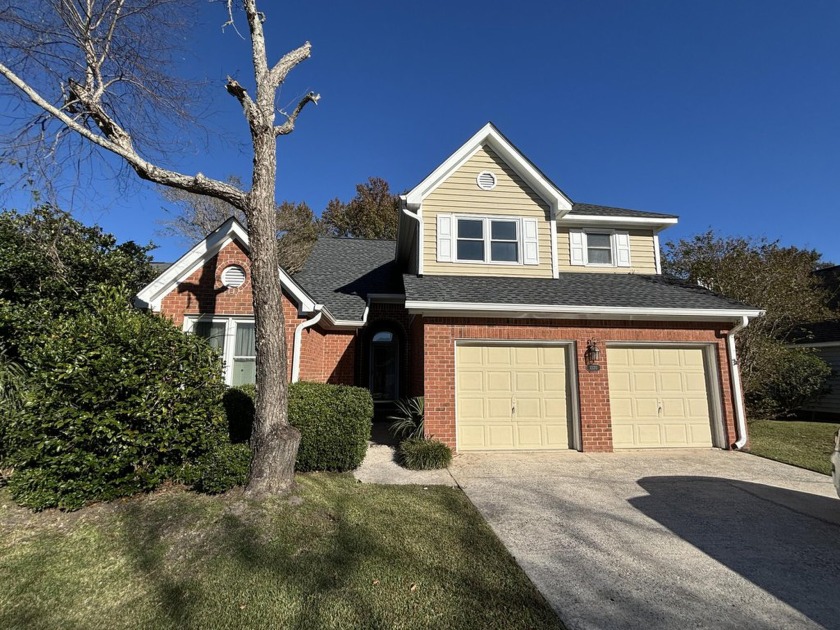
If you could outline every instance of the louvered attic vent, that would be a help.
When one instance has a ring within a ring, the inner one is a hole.
[[[496,177],[493,172],[487,171],[482,171],[477,177],[477,183],[478,187],[484,190],[491,190],[495,188],[497,183]]]
[[[238,288],[244,284],[246,276],[245,270],[240,265],[231,265],[224,269],[221,278],[223,285],[229,288]]]

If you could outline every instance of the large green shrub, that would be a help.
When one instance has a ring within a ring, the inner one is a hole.
[[[301,441],[297,456],[296,469],[300,471],[328,470],[337,471],[351,470],[358,467],[365,455],[372,428],[373,404],[370,393],[366,388],[305,382],[298,382],[289,387],[289,420],[301,433]]]
[[[300,471],[328,470],[333,471],[347,471],[358,467],[365,455],[372,425],[373,405],[369,391],[363,388],[319,383],[300,382],[289,385],[288,410],[289,422],[301,432],[301,441],[297,456],[296,469]],[[252,399],[254,390],[252,386],[228,389],[225,396],[225,404],[231,436],[249,434],[253,421],[254,409]]]
[[[452,451],[446,444],[438,440],[419,437],[412,437],[401,442],[398,449],[398,455],[400,462],[404,467],[414,470],[425,470],[446,468],[451,463]]]
[[[791,416],[809,400],[826,392],[828,379],[831,374],[831,368],[810,349],[786,347],[777,342],[764,343],[762,350],[764,359],[761,364],[753,366],[745,381],[745,399],[751,416],[757,418],[774,418]]]
[[[220,358],[201,337],[184,334],[164,318],[134,310],[128,304],[126,294],[105,290],[88,302],[86,310],[53,319],[48,332],[28,343],[25,359],[27,374],[26,390],[20,410],[6,418],[7,462],[15,468],[9,485],[14,497],[20,504],[37,509],[50,507],[77,508],[92,500],[105,500],[155,488],[164,480],[178,477],[180,470],[213,448],[227,432],[220,402],[223,388]]]
[[[246,482],[251,460],[251,452],[248,444],[222,441],[211,450],[200,457],[192,468],[189,480],[196,491],[212,494],[224,493],[236,486],[242,486]]]

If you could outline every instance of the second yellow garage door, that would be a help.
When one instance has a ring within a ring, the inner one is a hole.
[[[567,353],[565,346],[507,345],[457,345],[456,350],[456,421],[458,450],[569,449],[569,392],[566,362]]]
[[[707,369],[704,348],[646,347],[608,347],[607,354],[613,440],[614,448],[641,448],[712,447],[711,410],[707,381]]]

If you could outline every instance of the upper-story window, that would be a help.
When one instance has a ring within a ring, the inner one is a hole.
[[[572,265],[604,267],[630,267],[630,244],[628,232],[588,230],[570,230],[570,256]]]
[[[457,218],[457,235],[456,260],[463,261],[497,262],[506,263],[518,263],[520,259],[519,222],[515,220],[482,218]]]
[[[537,220],[529,218],[439,214],[437,218],[437,262],[454,262],[517,265],[534,265],[539,264]]]

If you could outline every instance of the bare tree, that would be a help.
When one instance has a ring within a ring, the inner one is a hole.
[[[257,382],[256,411],[252,437],[253,457],[247,487],[248,494],[257,495],[286,492],[291,488],[300,433],[287,423],[286,349],[278,264],[275,207],[277,137],[293,132],[299,114],[310,103],[317,103],[319,96],[311,92],[302,97],[290,113],[281,112],[284,119],[277,124],[275,98],[291,70],[311,55],[309,42],[283,55],[274,65],[269,64],[263,27],[266,16],[257,8],[257,0],[240,0],[249,28],[255,91],[251,92],[235,78],[228,77],[225,88],[238,101],[248,125],[254,155],[251,190],[201,174],[184,174],[153,161],[142,154],[138,140],[142,131],[132,121],[155,118],[151,113],[156,106],[172,106],[172,92],[177,90],[178,78],[166,73],[166,60],[157,43],[169,36],[162,27],[183,3],[173,0],[7,0],[0,10],[1,48],[0,74],[47,117],[43,120],[60,122],[60,133],[73,132],[90,143],[121,158],[143,180],[225,201],[245,214],[249,225],[257,354],[256,377]],[[231,23],[234,11],[234,0],[225,0]],[[143,116],[126,109],[144,103]]]

